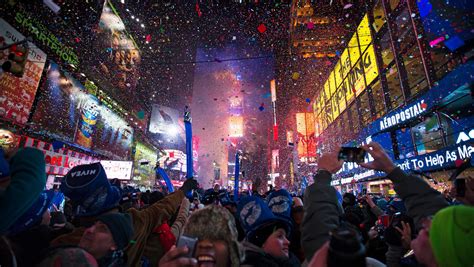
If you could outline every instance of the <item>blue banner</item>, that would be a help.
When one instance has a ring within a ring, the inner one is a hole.
[[[193,178],[193,161],[192,140],[192,127],[190,113],[189,111],[185,110],[184,115],[185,130],[186,138],[186,159],[187,169],[186,178],[191,179],[189,178]]]
[[[170,179],[163,168],[159,167],[156,171],[157,174],[162,177],[165,182],[167,187],[168,187],[168,192],[172,193],[174,190],[173,184],[172,184]]]
[[[234,193],[234,201],[236,202],[238,201],[239,185],[239,179],[240,167],[239,158],[239,154],[237,151],[235,159],[235,176]]]

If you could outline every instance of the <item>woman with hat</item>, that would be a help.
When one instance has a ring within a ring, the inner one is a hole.
[[[239,267],[243,257],[243,251],[238,241],[238,235],[234,219],[232,215],[228,210],[221,206],[214,205],[210,205],[202,209],[193,212],[185,226],[183,235],[192,238],[197,238],[197,243],[194,248],[180,247],[173,247],[161,258],[159,267],[176,266],[210,266],[223,267],[227,266],[234,267]],[[190,249],[193,250],[191,257],[186,256]]]
[[[288,238],[291,230],[291,221],[288,219],[290,215],[291,199],[285,190],[280,190],[271,193],[268,198],[269,206],[260,197],[251,196],[241,199],[238,206],[238,212],[240,221],[246,232],[246,239],[242,242],[245,249],[245,259],[242,266],[300,266],[299,260],[289,251],[290,242]]]

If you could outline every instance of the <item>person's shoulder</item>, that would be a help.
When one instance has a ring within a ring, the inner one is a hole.
[[[248,266],[269,267],[277,267],[281,265],[274,258],[269,255],[268,254],[253,250],[246,250],[245,253],[245,259],[241,266]]]

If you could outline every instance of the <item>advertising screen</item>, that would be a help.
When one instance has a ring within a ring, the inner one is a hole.
[[[84,148],[93,150],[104,155],[117,159],[126,158],[130,155],[130,149],[133,136],[133,129],[125,121],[104,105],[100,105],[98,99],[94,96],[86,93],[83,85],[68,73],[61,70],[56,63],[51,61],[47,74],[44,91],[38,102],[37,108],[33,116],[33,129],[39,132],[54,138],[71,143],[74,143]]]
[[[242,137],[243,135],[243,117],[239,116],[232,116],[230,117],[229,118],[229,137]]]
[[[180,116],[178,110],[172,108],[159,105],[153,105],[149,128],[149,132],[153,134],[160,134],[165,135],[173,139],[179,138],[185,140],[184,124],[183,120]]]
[[[100,162],[104,169],[108,179],[130,180],[133,166],[133,162],[131,161],[106,161],[102,160]]]
[[[139,76],[139,67],[141,59],[139,50],[135,42],[131,36],[127,31],[125,25],[113,6],[110,1],[105,1],[97,30],[97,34],[95,40],[96,53],[93,55],[97,57],[98,64],[93,64],[101,74],[104,79],[112,83],[114,92],[110,92],[121,100],[131,101],[135,102],[137,96],[136,89]]]
[[[186,155],[183,151],[172,149],[165,149],[164,151],[165,153],[161,155],[158,159],[159,164],[163,169],[168,170],[175,170],[185,172],[186,170]]]
[[[57,148],[55,149],[53,144],[29,137],[24,137],[25,140],[24,147],[30,147],[35,148],[43,152],[45,157],[46,167],[46,172],[47,174],[64,176],[72,168],[78,165],[89,164],[100,161],[98,159],[88,155],[67,149],[63,148]]]
[[[297,129],[298,141],[297,145],[298,157],[302,160],[310,159],[316,156],[316,150],[314,134],[315,128],[314,121],[314,117],[312,113],[297,113],[296,116]]]
[[[29,52],[25,66],[25,70],[21,78],[10,73],[4,72],[0,69],[0,117],[5,120],[22,125],[26,124],[36,93],[37,89],[46,60],[46,54],[32,43],[28,41]],[[0,47],[2,47],[25,39],[25,37],[12,27],[0,17]],[[0,51],[0,66],[8,59],[9,54],[15,52],[16,46],[11,47]]]
[[[141,143],[137,142],[135,147],[134,162],[134,176],[139,176],[141,180],[153,180],[155,176],[154,168],[156,164],[157,160],[157,152]]]
[[[326,98],[328,98],[327,92],[330,91],[330,98],[325,107],[325,112],[320,114],[321,128],[323,130],[342,113],[351,102],[365,90],[367,86],[379,76],[378,67],[376,63],[375,53],[372,41],[371,33],[368,22],[368,17],[366,14],[359,24],[356,33],[354,33],[348,44],[348,46],[343,52],[339,60],[330,74],[324,86],[324,91],[326,94]],[[318,104],[315,106],[322,109],[321,100],[316,100]],[[322,90],[316,98],[324,98]]]

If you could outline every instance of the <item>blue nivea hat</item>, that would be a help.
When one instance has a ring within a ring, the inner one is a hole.
[[[255,236],[257,231],[262,228],[269,225],[274,224],[280,224],[284,227],[287,232],[289,232],[289,226],[287,221],[273,214],[269,207],[261,198],[254,196],[248,196],[242,198],[239,202],[237,209],[237,213],[242,226],[244,228],[247,238],[251,240],[253,236]]]
[[[287,222],[291,224],[291,214],[292,198],[288,191],[284,189],[280,189],[280,190],[272,192],[268,197],[268,205],[272,212],[277,216],[283,219],[289,221]]]
[[[100,163],[92,163],[94,164],[80,165],[75,167],[70,170],[63,179],[60,188],[63,194],[79,205],[75,215],[79,216],[93,216],[101,213],[118,205],[121,195],[120,191],[116,186],[111,186],[108,180],[104,169]]]

